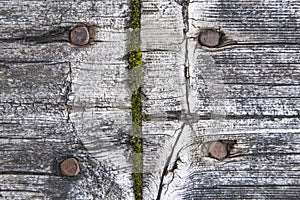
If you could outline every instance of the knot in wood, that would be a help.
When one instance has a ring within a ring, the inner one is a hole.
[[[221,33],[211,29],[207,29],[200,33],[199,38],[199,43],[204,46],[211,47],[209,48],[215,47],[220,44],[221,38]]]
[[[210,156],[219,160],[223,160],[227,155],[227,152],[226,145],[220,142],[212,142],[210,145],[209,150]]]
[[[77,26],[79,27],[75,27],[71,32],[70,35],[70,39],[71,43],[78,46],[82,46],[88,44],[88,43],[90,39],[90,35],[88,30],[87,27],[83,26]]]
[[[73,158],[69,158],[65,160],[60,163],[60,169],[63,175],[71,177],[76,176],[80,173],[80,167],[78,162],[77,159]]]

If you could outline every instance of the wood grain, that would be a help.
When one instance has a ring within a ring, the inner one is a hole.
[[[0,39],[2,46],[0,52],[0,125],[1,148],[0,155],[0,197],[7,199],[133,199],[133,194],[131,178],[131,162],[129,156],[131,149],[128,139],[132,126],[130,114],[130,96],[129,77],[127,73],[126,51],[128,34],[126,29],[129,16],[128,1],[46,1],[16,1],[0,1]],[[70,30],[79,24],[85,24],[89,28],[91,35],[91,45],[79,47],[70,44],[69,37]],[[79,159],[82,170],[78,177],[70,178],[63,177],[59,170],[59,162],[71,155]]]
[[[143,66],[145,70],[144,80],[142,89],[145,96],[144,107],[143,105],[144,112],[150,115],[167,117],[169,112],[170,114],[180,112],[185,108],[184,100],[185,86],[184,74],[179,73],[184,70],[185,58],[185,47],[183,31],[183,22],[181,6],[175,2],[169,1],[159,1],[155,2],[151,1],[143,1],[142,4],[141,31],[143,58]]]
[[[152,55],[144,58],[146,82],[152,82],[151,86],[146,83],[144,89],[146,96],[144,107],[145,112],[150,114],[150,121],[143,123],[144,143],[144,161],[146,168],[144,199],[297,199],[300,193],[299,182],[299,140],[299,73],[299,24],[297,20],[299,4],[297,1],[217,1],[193,0],[188,2],[184,1],[176,1],[178,9],[169,9],[166,2],[155,1],[145,5],[145,15],[150,16],[159,23],[160,28],[147,29],[148,33],[163,40],[165,29],[174,33],[185,33],[181,55],[183,66],[179,68],[172,68],[175,57],[164,57],[163,61],[150,65],[154,58],[173,50],[166,45]],[[224,34],[221,47],[215,49],[200,46],[197,41],[198,33],[205,28],[218,30]],[[211,141],[221,141],[230,147],[229,155],[224,160],[220,161],[210,157],[208,150]],[[177,95],[171,95],[170,84],[158,85],[157,93],[149,93],[157,84],[154,74],[158,77],[167,77],[168,82],[175,77],[184,77],[183,81],[178,80],[174,87],[179,91]],[[165,16],[176,16],[184,20],[181,26],[168,28],[168,21],[163,20]],[[163,97],[168,95],[181,97],[181,104],[161,104]],[[177,112],[173,116],[163,113],[172,109]],[[149,50],[152,44],[146,43]],[[149,27],[147,20],[144,26]]]
[[[171,181],[165,178],[165,174],[175,160],[178,149],[174,144],[181,132],[183,122],[178,121],[185,112],[187,112],[185,74],[184,75],[185,65],[185,58],[186,44],[185,36],[183,31],[184,27],[182,12],[182,6],[174,1],[142,1],[141,32],[141,37],[143,56],[144,80],[143,79],[142,94],[144,95],[143,104],[143,112],[148,115],[150,120],[143,123],[142,127],[143,137],[144,191],[143,195],[144,199],[157,199],[166,181]],[[171,172],[168,177],[171,178]]]
[[[299,48],[299,13],[300,3],[296,0],[253,0],[249,1],[193,0],[187,1],[143,0],[141,14],[141,36],[144,76],[141,92],[143,99],[143,111],[147,119],[143,123],[144,199],[297,199],[300,195],[300,160],[299,91],[300,87]],[[130,75],[127,69],[126,56],[128,52],[129,34],[128,28],[129,12],[128,0],[111,1],[4,1],[0,2],[0,160],[0,199],[133,199],[131,175],[132,171],[131,150],[129,139],[132,131]],[[219,48],[209,48],[200,46],[197,41],[198,33],[205,28],[218,30],[225,35]],[[69,37],[70,30],[79,24],[86,24],[91,32],[91,45],[79,47],[70,44]],[[71,178],[63,177],[59,170],[59,162],[70,156],[78,157],[82,170],[78,177]],[[220,141],[227,144],[230,150],[227,157],[221,161],[211,158],[208,152],[208,147],[211,141]]]

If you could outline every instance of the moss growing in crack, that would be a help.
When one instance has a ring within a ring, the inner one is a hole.
[[[142,76],[142,68],[141,70],[142,62],[142,53],[140,47],[140,35],[139,31],[141,26],[140,24],[141,12],[140,14],[141,5],[140,0],[131,0],[130,9],[130,28],[132,29],[130,32],[130,51],[128,59],[132,80],[132,97],[131,101],[132,111],[132,120],[134,125],[130,140],[132,147],[133,151],[131,156],[133,163],[133,171],[132,175],[134,195],[136,200],[142,200],[143,188],[143,177],[142,170],[143,172],[142,141],[142,134],[141,130],[143,117],[142,110],[141,86]]]
[[[140,0],[131,0],[130,11],[131,11],[130,16],[130,27],[134,29],[139,29],[140,27],[140,20],[141,16],[140,9],[141,7]]]
[[[131,156],[133,163],[133,171],[132,175],[133,185],[134,195],[136,200],[142,200],[143,188],[143,173],[142,175],[143,167],[143,159],[142,152],[143,154],[142,138],[142,134],[141,130],[143,117],[142,110],[142,101],[140,87],[136,88],[138,86],[139,82],[140,81],[134,80],[135,85],[133,90],[131,103],[132,107],[132,118],[134,126],[133,131],[131,135],[130,142],[132,146],[133,152],[132,151]],[[134,69],[133,69],[131,71],[134,77],[138,78],[136,76],[138,70]]]
[[[133,176],[132,176],[134,184],[133,185],[134,192],[135,198],[137,200],[142,200],[142,193],[143,181],[142,183],[143,178],[142,173],[133,173]]]
[[[142,101],[140,92],[140,88],[134,91],[133,90],[132,99],[132,117],[134,124],[135,125],[139,127],[142,125],[142,117],[143,119],[142,110]]]
[[[142,66],[142,51],[141,53],[140,49],[136,49],[138,50],[131,50],[130,54],[129,55],[129,65],[130,69],[139,68]]]

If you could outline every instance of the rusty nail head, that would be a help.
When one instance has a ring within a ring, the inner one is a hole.
[[[88,44],[88,43],[90,39],[89,31],[88,31],[87,27],[83,26],[77,26],[79,27],[75,27],[71,32],[70,35],[70,39],[72,43],[73,44],[78,46],[82,46]]]
[[[73,158],[69,158],[65,160],[60,163],[60,169],[63,175],[71,177],[76,176],[80,173],[80,167],[77,159]]]
[[[204,46],[211,47],[211,48],[213,47],[217,47],[215,46],[219,45],[221,38],[221,33],[211,29],[207,29],[200,33],[199,38],[199,43]]]
[[[213,142],[210,144],[209,151],[210,155],[215,158],[219,160],[223,160],[227,155],[227,152],[226,145],[220,142]]]

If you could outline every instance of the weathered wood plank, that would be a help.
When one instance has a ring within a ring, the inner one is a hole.
[[[213,28],[219,28],[225,32],[228,36],[228,39],[242,43],[272,43],[270,44],[282,43],[299,44],[299,30],[298,32],[299,24],[298,19],[300,15],[299,9],[300,5],[299,1],[295,0],[286,1],[278,0],[265,1],[263,0],[239,1],[238,0],[224,1],[214,0],[210,1],[200,0],[191,0],[189,6],[189,30],[191,35],[199,29],[208,27]]]
[[[0,40],[2,44],[0,56],[0,105],[1,113],[0,124],[1,143],[0,164],[0,195],[6,199],[58,199],[133,199],[133,194],[131,176],[132,166],[129,155],[131,151],[128,135],[131,131],[130,100],[129,77],[126,69],[127,65],[125,56],[127,49],[128,36],[126,28],[129,16],[129,6],[127,0],[118,1],[78,1],[74,2],[62,1],[53,1],[49,2],[39,1],[0,1]],[[79,47],[70,44],[69,37],[70,30],[80,23],[88,26],[91,34],[91,45]],[[59,171],[58,162],[69,156],[78,157],[82,170],[78,177],[72,178],[63,177]]]
[[[145,75],[142,91],[144,97],[143,110],[151,120],[143,123],[144,143],[144,199],[182,199],[217,198],[244,199],[283,198],[296,199],[299,195],[299,146],[299,60],[298,1],[266,1],[160,1],[142,1],[142,29],[141,35]],[[132,199],[133,195],[130,177],[132,165],[129,156],[131,149],[128,141],[131,130],[129,77],[127,73],[125,57],[128,38],[126,30],[128,15],[128,1],[113,1],[53,2],[33,1],[0,1],[0,40],[4,45],[0,52],[0,139],[0,196],[6,199],[42,199]],[[224,45],[218,49],[201,48],[195,39],[199,30],[204,28],[219,28],[226,34]],[[69,31],[80,22],[91,26],[93,46],[78,48],[69,43]],[[82,172],[78,178],[63,178],[58,169],[59,160],[69,156],[77,156],[82,166]],[[230,143],[232,148],[226,159],[219,161],[209,157],[208,144],[217,140]]]
[[[169,168],[176,159],[176,153],[178,149],[173,146],[182,129],[183,123],[173,119],[180,119],[182,114],[187,111],[186,97],[185,93],[186,87],[184,75],[185,65],[185,51],[186,47],[185,36],[183,31],[184,27],[182,12],[182,6],[174,1],[142,1],[141,32],[141,39],[143,55],[143,60],[144,76],[142,88],[142,94],[144,95],[143,104],[143,112],[149,116],[150,121],[144,122],[142,126],[143,138],[143,158],[144,188],[143,199],[157,199],[161,189],[172,177],[170,172],[167,180],[162,180],[162,176]],[[170,153],[174,151],[174,154]]]
[[[26,64],[10,64],[6,70],[5,76],[3,78],[5,84],[1,84],[1,124],[0,128],[1,138],[0,143],[1,149],[0,153],[1,159],[0,163],[1,191],[2,196],[11,199],[12,197],[21,199],[28,195],[28,198],[35,198],[36,193],[49,199],[61,197],[70,198],[74,195],[82,196],[84,198],[92,198],[90,192],[95,191],[107,191],[107,193],[99,193],[99,197],[111,197],[122,194],[121,190],[110,174],[108,166],[95,166],[91,165],[91,161],[84,146],[80,142],[81,138],[77,136],[72,124],[68,123],[68,119],[66,101],[66,90],[69,85],[68,80],[68,65]],[[77,156],[83,164],[83,171],[81,177],[77,180],[63,178],[60,173],[58,167],[58,163],[67,156]],[[43,176],[47,181],[44,186],[41,182],[38,188],[34,188],[36,178],[28,179],[31,184],[21,179],[28,178],[27,174],[37,178]],[[113,184],[115,188],[114,192],[109,192]],[[7,176],[12,176],[14,179],[5,180]],[[107,177],[103,180],[98,178],[100,172],[101,177]],[[27,74],[32,71],[38,73],[38,76],[34,73]],[[108,184],[99,186],[99,182]],[[14,188],[15,183],[20,187]],[[57,181],[50,182],[53,178]],[[32,75],[37,78],[32,79]],[[41,191],[40,187],[45,187]],[[93,172],[98,169],[101,171]],[[69,193],[72,188],[73,192]]]
[[[158,98],[149,92],[144,104],[144,112],[152,114],[150,120],[143,123],[144,143],[145,182],[145,199],[274,199],[297,199],[299,195],[299,164],[300,160],[299,147],[300,142],[299,133],[299,82],[300,74],[298,50],[299,46],[299,24],[297,20],[299,3],[295,1],[284,2],[280,1],[212,1],[194,0],[189,2],[179,1],[183,9],[181,13],[174,10],[168,12],[157,2],[151,2],[151,10],[146,3],[145,14],[152,13],[152,18],[157,19],[158,27],[146,29],[154,37],[162,36],[158,41],[163,40],[163,30],[167,26],[162,19],[164,15],[180,15],[187,27],[181,26],[179,32],[188,31],[183,42],[187,45],[181,55],[185,55],[182,68],[173,68],[172,73],[187,79],[176,85],[178,96],[182,96],[185,106],[177,107],[170,103],[160,105],[165,91],[170,93],[170,86],[165,83],[157,86]],[[212,49],[199,46],[197,39],[200,30],[207,28],[221,30],[225,35],[221,48]],[[157,83],[149,78],[163,74],[166,78],[170,73],[163,70],[172,67],[172,61],[162,65],[158,62],[148,65],[154,61],[153,57],[145,56],[145,79],[153,85]],[[221,141],[227,144],[230,151],[226,158],[220,161],[210,157],[208,150],[209,144],[213,141]],[[153,112],[149,105],[159,105],[162,111],[177,110],[176,118],[163,118],[162,112]],[[153,87],[146,83],[143,91],[151,91]],[[179,128],[171,127],[172,123],[183,125]],[[157,60],[165,60],[157,52]],[[172,82],[175,75],[168,77]],[[164,127],[170,127],[167,132]],[[181,91],[178,88],[187,88]],[[189,71],[184,71],[185,66]]]
[[[179,72],[184,70],[185,60],[185,46],[183,30],[184,27],[182,13],[182,6],[175,2],[169,1],[142,1],[141,31],[143,58],[143,66],[145,70],[145,74],[143,84],[142,91],[145,96],[145,99],[143,108],[145,113],[149,115],[160,116],[173,116],[177,113],[186,108],[185,103],[185,85],[184,74]]]
[[[180,198],[182,190],[184,189],[184,185],[183,178],[188,176],[189,168],[189,164],[191,161],[189,157],[189,146],[191,145],[192,141],[191,142],[193,132],[191,130],[184,122],[173,120],[175,121],[161,121],[147,122],[143,124],[144,142],[144,182],[144,199],[176,199]]]
[[[288,46],[284,45],[251,46],[247,46],[225,49],[219,52],[208,52],[204,50],[197,49],[190,54],[191,86],[191,91],[190,98],[192,103],[191,108],[192,112],[201,114],[222,115],[227,117],[234,116],[262,116],[285,117],[295,117],[299,116],[299,86],[300,75],[298,47],[293,45]],[[191,41],[190,48],[193,48],[195,44]]]
[[[299,129],[299,118],[281,118],[269,119],[266,117],[257,119],[237,119],[233,120],[223,119],[203,120],[194,124],[195,135],[193,139],[194,142],[191,149],[191,164],[192,172],[186,180],[188,190],[181,193],[186,198],[194,198],[201,196],[204,198],[232,198],[236,199],[243,198],[256,198],[260,199],[271,198],[277,198],[281,199],[285,198],[294,199],[299,196],[299,150],[300,146]],[[236,142],[236,143],[226,159],[221,162],[215,160],[209,157],[206,145],[209,141],[228,140]]]

